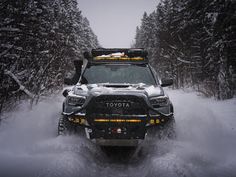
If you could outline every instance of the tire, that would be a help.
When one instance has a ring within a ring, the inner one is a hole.
[[[164,125],[159,127],[155,127],[155,126],[150,128],[148,131],[148,137],[152,139],[154,138],[154,139],[158,138],[156,139],[175,139],[176,137],[176,126],[174,117],[171,117],[169,121]]]
[[[161,139],[176,139],[177,135],[176,134],[176,125],[174,117],[172,117],[167,124],[160,128],[159,133],[160,140]]]
[[[76,132],[76,126],[69,122],[67,118],[67,117],[62,115],[59,119],[58,126],[58,135],[62,135],[73,134]]]

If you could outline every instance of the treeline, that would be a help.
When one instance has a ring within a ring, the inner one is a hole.
[[[235,92],[236,54],[236,1],[230,0],[162,0],[159,4],[154,12],[149,15],[144,13],[141,25],[137,30],[135,40],[135,47],[142,47],[147,49],[152,63],[157,69],[162,77],[170,77],[174,78],[176,88],[189,86],[194,88],[208,96],[213,96],[219,99],[223,99],[232,98]]]
[[[68,70],[73,70],[73,60],[81,58],[83,51],[99,46],[97,38],[90,27],[89,22],[86,18],[82,16],[76,0],[1,0],[0,3],[0,114],[3,108],[8,108],[10,104],[24,98],[31,98],[31,100],[37,101],[41,95],[51,93],[62,87],[64,76]]]

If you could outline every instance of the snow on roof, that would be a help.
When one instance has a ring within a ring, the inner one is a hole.
[[[119,53],[113,53],[106,55],[96,56],[99,57],[105,57],[103,58],[108,57],[108,58],[111,57],[119,57],[117,58],[121,57],[124,57],[125,55],[125,53],[117,52]]]

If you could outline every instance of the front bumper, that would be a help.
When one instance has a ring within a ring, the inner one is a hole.
[[[151,127],[161,127],[171,120],[173,116],[172,115],[163,115],[159,114],[151,115],[132,115],[134,116],[126,115],[128,116],[122,115],[97,115],[93,117],[89,116],[85,114],[77,114],[75,115],[68,115],[66,116],[72,124],[86,128],[87,132],[86,133],[88,138],[98,140],[105,140],[100,142],[100,144],[107,144],[103,141],[108,140],[141,140],[145,138],[147,130]]]
[[[100,113],[96,108],[97,105],[93,106],[93,102],[90,104],[88,104],[83,107],[79,108],[75,111],[71,113],[63,113],[68,119],[71,123],[85,128],[87,137],[92,140],[98,144],[102,145],[106,145],[111,144],[109,145],[130,144],[137,144],[139,140],[145,139],[147,131],[150,127],[162,127],[173,118],[173,112],[171,111],[162,112],[155,109],[148,104],[144,104],[142,110],[146,111],[139,111],[137,108],[137,112],[133,111],[134,112],[122,111],[122,113],[128,113],[132,115],[118,114],[119,111],[114,111],[117,113],[114,113],[107,111],[107,113]],[[137,113],[137,115],[133,115],[133,114]],[[170,110],[169,108],[166,110]],[[143,113],[142,115],[139,113]]]

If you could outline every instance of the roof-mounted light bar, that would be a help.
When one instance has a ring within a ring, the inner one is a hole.
[[[92,62],[143,62],[147,63],[147,56],[148,54],[146,50],[139,48],[97,48],[99,49],[94,49],[90,52],[85,52],[84,55],[85,58]]]

